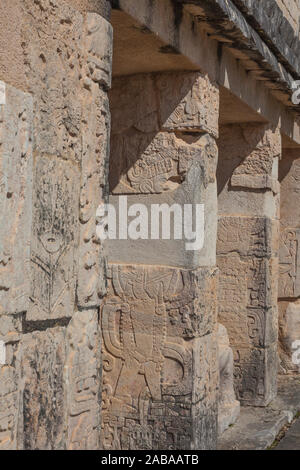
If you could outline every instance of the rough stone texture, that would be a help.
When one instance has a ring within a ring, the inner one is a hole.
[[[227,331],[225,327],[219,323],[218,326],[218,343],[219,365],[219,376],[220,374],[219,385],[218,416],[218,430],[219,436],[223,434],[223,432],[236,422],[240,413],[240,404],[236,399],[234,388],[234,363],[233,352],[231,348]]]
[[[21,430],[22,426],[22,398],[19,389],[21,381],[21,372],[20,367],[21,351],[20,342],[22,330],[22,320],[20,315],[0,315],[0,341],[4,342],[5,353],[4,364],[0,363],[0,450],[11,450],[22,449],[23,443],[23,434]]]
[[[279,195],[278,164],[282,186],[279,293],[281,372],[298,371],[291,363],[292,343],[299,335],[299,210],[297,205],[298,195],[298,150],[285,150],[282,165],[280,132],[284,135],[283,146],[293,147],[300,139],[297,107],[290,104],[291,82],[299,76],[299,22],[291,19],[298,10],[294,1],[277,0],[283,16],[273,1],[235,0],[117,0],[13,0],[0,3],[0,197],[1,215],[0,240],[0,449],[216,449],[219,401],[219,428],[231,425],[240,409],[232,388],[232,362],[234,358],[235,390],[243,404],[265,406],[276,393],[277,350],[277,296]],[[205,203],[205,225],[204,248],[188,255],[183,244],[168,241],[115,244],[107,274],[104,245],[96,236],[96,209],[108,196],[110,112],[108,94],[112,79],[112,27],[109,22],[110,4],[119,9],[113,20],[118,32],[118,55],[123,57],[123,66],[134,49],[136,70],[130,71],[131,61],[125,68],[129,76],[115,79],[111,97],[113,124],[110,176],[112,202],[127,193],[131,203]],[[299,410],[299,386],[288,377],[288,386],[267,409],[243,410],[240,422],[226,433],[222,446],[233,447],[228,435],[235,437],[234,447],[265,447],[287,421]],[[219,286],[216,266],[217,196],[216,171],[219,144],[221,151],[218,175],[220,208],[218,261],[221,273]],[[228,327],[229,339],[224,330],[217,339],[217,321]],[[126,46],[137,37],[149,38],[137,45]],[[218,84],[223,86],[220,112]],[[136,75],[144,65],[148,75]],[[109,294],[103,303],[108,280]],[[218,127],[221,119],[229,125]]]
[[[101,364],[100,336],[97,310],[86,310],[82,312],[76,312],[71,321],[67,329],[66,345],[65,382],[65,392],[67,396],[67,439],[66,448],[69,450],[95,450],[100,448],[100,411],[102,362]]]
[[[32,166],[33,162],[32,153],[32,100],[30,96],[7,85],[0,81],[0,198],[1,216],[0,239],[0,314],[20,313],[26,310],[28,305],[29,286],[28,277],[28,263],[30,256],[30,235],[32,215]]]
[[[215,448],[217,410],[216,396],[218,380],[217,347],[215,332],[216,318],[216,301],[215,297],[216,275],[202,268],[196,271],[184,271],[166,268],[110,265],[110,274],[108,299],[101,313],[103,340],[103,364],[104,368],[102,406],[102,444],[105,449],[195,449]]]
[[[219,203],[219,219],[217,252],[218,266],[220,270],[219,299],[219,321],[227,328],[230,340],[230,344],[234,351],[235,369],[235,387],[238,398],[243,404],[266,406],[276,396],[277,355],[276,349],[278,330],[277,290],[278,274],[278,185],[278,159],[281,153],[280,145],[281,141],[278,129],[272,129],[267,126],[249,125],[247,129],[243,126],[225,126],[221,133],[219,144],[220,155],[218,173]],[[270,179],[271,185],[266,184],[266,176]]]
[[[23,396],[24,408],[24,449],[60,450],[64,449],[73,450],[94,450],[99,448],[100,405],[99,401],[100,387],[100,357],[98,314],[97,310],[86,310],[82,312],[75,312],[67,328],[57,327],[25,334],[22,343],[22,374],[24,382]]]
[[[137,202],[147,205],[176,202],[182,204],[204,203],[207,237],[204,242],[205,256],[193,255],[189,257],[181,242],[180,253],[173,241],[163,245],[160,239],[156,249],[149,239],[142,248],[137,242],[121,244],[120,240],[112,241],[109,256],[110,268],[108,297],[101,312],[103,339],[103,361],[104,365],[102,419],[102,446],[106,449],[212,449],[216,446],[217,420],[218,363],[216,333],[216,276],[215,265],[216,228],[216,180],[217,148],[215,140],[218,130],[218,89],[205,75],[192,73],[147,75],[116,79],[111,92],[112,127],[112,145],[110,175],[110,202],[117,203],[119,195],[128,194],[128,203]],[[179,270],[181,266],[194,269]]]
[[[300,450],[300,420],[298,419],[288,431],[287,433],[275,449],[276,450],[295,451]]]
[[[300,266],[299,253],[300,217],[298,201],[300,172],[299,151],[295,149],[285,149],[282,160],[279,167],[279,176],[281,183],[281,208],[280,231],[279,274],[279,326],[280,354],[282,371],[298,371],[297,365],[292,363],[292,356],[294,351],[292,347],[293,342],[300,339],[300,331],[299,324],[300,320],[298,303],[300,296]],[[294,201],[293,205],[290,201]]]
[[[25,21],[22,30],[22,47],[28,83],[32,98],[1,83],[0,89],[1,171],[1,194],[5,225],[0,233],[3,283],[0,311],[5,321],[3,328],[10,325],[5,314],[12,313],[17,320],[19,311],[23,313],[20,331],[23,335],[14,339],[1,332],[0,339],[4,344],[7,363],[0,367],[0,373],[4,379],[0,384],[0,446],[9,448],[44,449],[99,449],[100,425],[101,354],[99,349],[98,308],[105,291],[105,265],[103,248],[96,236],[96,209],[107,193],[109,114],[107,93],[111,80],[112,29],[107,20],[95,13],[87,13],[84,17],[65,2],[45,0],[35,1],[25,0],[23,4]],[[34,129],[33,138],[33,153],[31,147],[32,120]]]
[[[299,378],[288,376],[279,376],[278,383],[278,395],[276,399],[271,402],[269,406],[265,408],[249,407],[242,407],[239,421],[219,438],[218,447],[219,450],[266,450],[273,444],[279,433],[285,425],[292,422],[294,418],[300,410],[300,385]]]
[[[65,408],[63,382],[64,365],[65,361],[64,332],[63,328],[55,328],[44,331],[38,331],[24,335],[22,343],[22,374],[24,382],[23,397],[24,405],[24,448],[33,450],[38,449],[50,450],[57,449],[63,449],[64,435],[64,418]]]
[[[150,204],[180,204],[183,209],[183,204],[204,204],[205,220],[204,244],[202,249],[191,251],[185,249],[186,240],[134,240],[123,240],[109,243],[109,258],[111,262],[137,263],[192,268],[215,265],[215,242],[217,226],[216,214],[217,206],[215,177],[218,151],[215,140],[218,130],[218,89],[207,77],[196,73],[141,75],[133,76],[129,83],[126,77],[115,79],[111,93],[112,131],[110,169],[110,189],[113,195],[128,194],[128,205],[143,203],[150,209]],[[119,197],[111,197],[110,202],[118,206]]]
[[[95,13],[88,13],[84,21],[81,15],[66,4],[44,0],[43,9],[29,1],[25,2],[26,11],[30,14],[27,29],[23,31],[23,46],[27,67],[27,73],[34,96],[35,118],[35,141],[34,196],[35,214],[32,237],[32,302],[28,319],[37,320],[72,316],[76,294],[79,307],[97,307],[104,292],[102,248],[96,237],[96,209],[103,199],[106,182],[105,171],[108,153],[109,112],[105,90],[110,86],[112,39],[111,27],[107,21]],[[80,205],[78,190],[80,186]]]
[[[246,16],[248,21],[257,29],[260,35],[270,46],[279,59],[291,70],[296,70],[299,75],[300,67],[298,55],[299,43],[299,4],[298,0],[265,0],[264,3],[253,0],[233,0],[235,4],[239,7]]]

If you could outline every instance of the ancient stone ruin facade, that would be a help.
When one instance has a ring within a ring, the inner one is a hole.
[[[241,406],[267,407],[277,395],[277,374],[299,374],[300,366],[293,360],[296,341],[300,341],[300,117],[300,38],[299,31],[300,3],[295,0],[137,0],[0,0],[0,449],[126,450],[130,449],[217,450],[218,436],[238,420]],[[130,205],[204,206],[204,231],[201,246],[189,251],[182,239],[154,238],[102,240],[97,236],[98,206],[108,202],[117,208],[122,195]]]

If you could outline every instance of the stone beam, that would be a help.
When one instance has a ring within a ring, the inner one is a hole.
[[[295,120],[295,116],[290,99],[291,93],[280,89],[262,69],[262,65],[253,55],[249,57],[244,49],[240,51],[232,47],[232,40],[213,32],[205,21],[198,22],[199,6],[187,5],[179,10],[171,0],[154,1],[142,0],[137,3],[133,0],[118,0],[117,5],[120,9],[142,25],[162,40],[165,44],[170,46],[170,54],[178,52],[190,60],[192,68],[196,66],[204,72],[208,73],[212,80],[216,81],[220,86],[224,86],[258,113],[262,115],[267,121],[280,126],[282,133],[300,144],[300,125]],[[290,84],[292,79],[284,76],[283,80]],[[276,64],[276,69],[278,62],[273,55],[272,63]],[[259,48],[266,51],[266,46],[262,43]],[[245,23],[246,31],[251,32],[249,25]],[[114,25],[114,12],[111,19]],[[284,71],[280,68],[279,73]],[[130,54],[128,58],[130,64]]]

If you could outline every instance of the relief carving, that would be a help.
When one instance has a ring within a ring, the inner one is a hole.
[[[0,106],[0,205],[1,209],[0,246],[0,314],[21,312],[27,309],[29,290],[28,262],[30,254],[30,237],[32,214],[32,123],[33,119],[32,112],[32,100],[30,96],[1,82],[5,99]]]
[[[173,425],[177,438],[180,434],[180,430],[172,417],[172,409],[179,420],[185,416],[189,416],[191,405],[187,399],[192,392],[193,383],[192,368],[192,353],[188,344],[179,336],[172,334],[172,315],[176,309],[181,310],[183,331],[185,322],[190,321],[190,306],[196,294],[192,275],[175,269],[171,270],[166,268],[121,267],[117,265],[111,265],[111,280],[108,298],[101,312],[101,319],[104,345],[103,352],[104,375],[102,397],[102,444],[105,449],[162,448],[157,440],[158,436],[170,432]],[[169,441],[165,441],[165,445],[171,445]]]
[[[300,266],[299,251],[300,233],[300,229],[287,228],[281,232],[279,265],[280,269],[279,280],[279,298],[298,297],[300,294]]]
[[[78,228],[79,170],[73,165],[67,162],[53,159],[49,157],[39,157],[35,172],[36,190],[34,201],[34,216],[33,237],[31,249],[31,276],[32,288],[30,309],[27,316],[27,320],[36,320],[66,317],[71,317],[75,298],[76,268],[76,257],[78,242]],[[49,172],[53,179],[49,180]]]

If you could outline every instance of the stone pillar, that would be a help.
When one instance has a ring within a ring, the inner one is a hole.
[[[292,358],[295,351],[299,346],[293,347],[293,343],[300,340],[300,260],[299,256],[300,230],[299,187],[300,175],[300,150],[287,148],[283,150],[283,157],[279,167],[279,178],[281,185],[281,208],[280,221],[279,290],[278,294],[279,300],[279,332],[281,364],[283,372],[299,370],[299,365],[293,362]]]
[[[101,313],[101,321],[103,336],[103,370],[102,441],[103,449],[216,449],[218,366],[216,328],[216,251],[217,205],[216,178],[219,93],[217,87],[205,76],[195,73],[171,73],[154,75],[140,75],[115,79],[111,91],[112,139],[110,174],[110,201],[117,209],[121,195],[127,195],[128,208],[137,203],[147,206],[149,216],[153,204],[177,204],[183,208],[185,204],[205,204],[205,225],[204,246],[196,251],[187,251],[184,240],[150,239],[150,222],[148,234],[140,232],[141,238],[110,242],[108,296]]]
[[[253,124],[242,125],[230,125],[222,127],[219,143],[218,191],[219,195],[219,219],[217,252],[218,266],[220,270],[219,303],[219,321],[227,328],[235,360],[235,386],[237,395],[242,404],[265,406],[276,396],[277,356],[277,333],[278,225],[279,188],[278,177],[278,161],[281,154],[281,138],[279,130],[271,128],[267,125]]]
[[[96,234],[96,208],[106,197],[109,144],[110,117],[107,93],[111,79],[112,29],[108,21],[96,13],[81,13],[65,2],[45,0],[42,8],[38,2],[24,0],[24,25],[22,30],[23,52],[29,89],[33,95],[34,119],[34,159],[32,175],[33,196],[32,207],[31,252],[25,263],[30,272],[30,286],[29,305],[23,306],[22,371],[24,382],[23,398],[24,406],[24,447],[30,449],[99,449],[101,362],[98,311],[105,289],[104,259],[103,248]]]
[[[31,208],[32,192],[32,167],[33,163],[32,146],[32,134],[33,108],[31,96],[0,81],[0,212],[1,216],[0,237],[0,341],[2,346],[0,366],[0,450],[14,450],[22,447],[22,436],[18,431],[22,423],[23,408],[19,390],[21,379],[20,354],[21,350],[20,344],[22,329],[22,313],[27,310],[29,301],[29,276],[28,267],[30,255],[30,241],[32,212]]]

